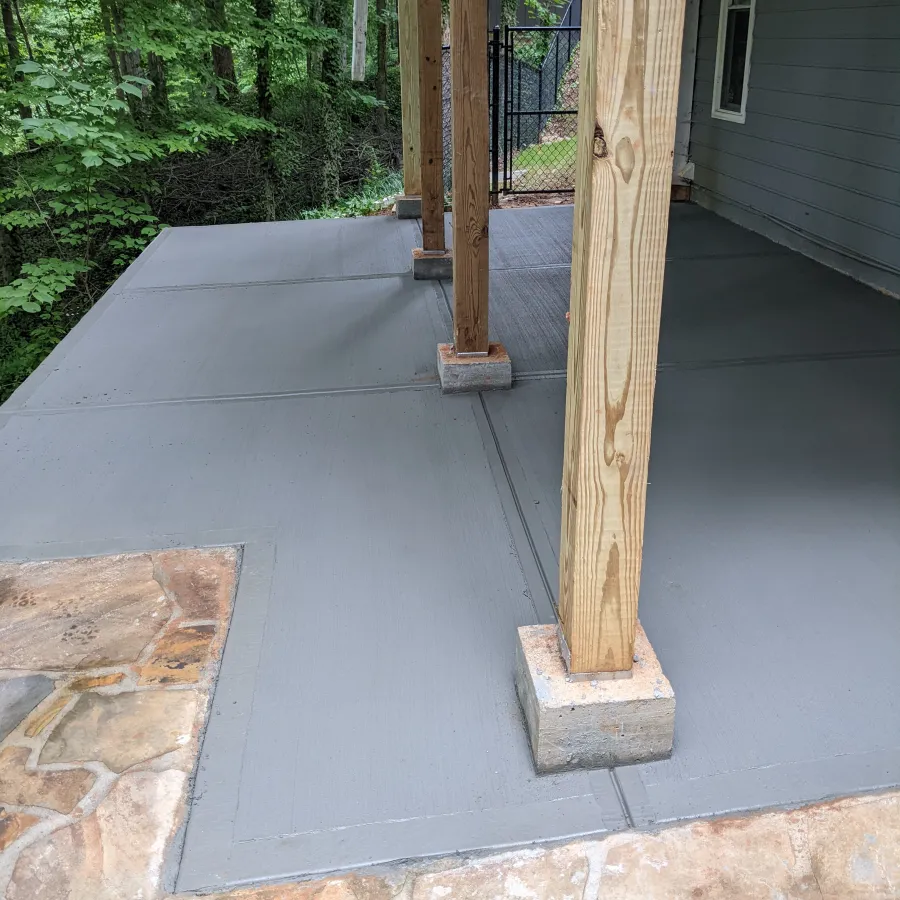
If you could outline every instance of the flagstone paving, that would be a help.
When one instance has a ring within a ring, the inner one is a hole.
[[[177,860],[177,839],[187,812],[189,786],[219,655],[224,644],[236,581],[236,549],[170,551],[44,563],[0,564],[0,896],[6,900],[187,900],[187,896],[167,893]],[[681,825],[652,833],[632,831],[546,848],[530,848],[491,856],[442,859],[305,882],[242,888],[209,896],[209,900],[487,900],[510,897],[538,900],[757,900],[883,900],[900,897],[900,792],[849,798],[798,809]]]
[[[238,554],[234,548],[168,551],[44,562],[0,563],[0,897],[12,900],[155,900],[163,895],[166,856],[187,812],[189,779],[195,764],[215,672],[227,630],[236,581]]]

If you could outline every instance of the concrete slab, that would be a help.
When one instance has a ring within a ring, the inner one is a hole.
[[[71,543],[120,549],[123,538],[139,547],[208,542],[224,529],[239,543],[268,528],[276,551],[269,563],[245,562],[206,740],[179,880],[184,890],[254,879],[354,867],[384,860],[540,840],[624,826],[609,773],[574,773],[562,779],[536,779],[512,680],[515,628],[538,621],[499,502],[476,414],[477,398],[444,398],[434,389],[289,398],[169,404],[8,415],[0,434],[0,491],[13,514],[0,520],[0,556],[71,552]]]
[[[900,661],[894,645],[900,626],[896,587],[900,580],[900,418],[896,414],[900,385],[900,357],[661,371],[657,384],[642,578],[641,619],[678,699],[674,753],[669,761],[615,770],[636,823],[645,824],[781,804],[796,804],[856,791],[875,790],[900,783],[900,755],[894,718],[882,711],[894,708],[893,687],[900,677]],[[520,383],[506,394],[485,396],[485,403],[547,584],[555,591],[558,581],[559,483],[562,461],[564,383],[558,379]],[[859,648],[861,667],[838,665],[850,648]]]
[[[293,284],[232,286],[180,292],[176,290],[129,292],[115,298],[93,328],[79,342],[64,345],[54,358],[53,376],[31,386],[31,396],[21,397],[28,408],[104,405],[195,398],[438,383],[433,345],[444,338],[444,324],[437,311],[439,287],[398,277]]]
[[[659,365],[703,364],[777,356],[798,357],[821,354],[851,354],[900,349],[900,302],[796,254],[775,253],[757,257],[668,260],[666,268],[659,353]],[[490,330],[492,339],[504,341],[513,362],[514,376],[566,371],[570,274],[568,268],[498,269],[491,272]],[[445,283],[444,290],[452,305],[453,286]],[[673,223],[673,234],[681,234],[680,226]]]
[[[468,355],[457,355],[452,344],[442,343],[437,346],[437,363],[442,392],[448,394],[510,389],[512,379],[512,369],[509,356],[502,344],[490,343],[488,352],[482,356]]]
[[[359,218],[189,227],[171,229],[157,252],[154,264],[141,270],[131,283],[134,288],[177,286],[264,283],[322,278],[340,278],[405,273],[411,269],[410,250],[419,241],[415,221],[399,221],[391,215]]]

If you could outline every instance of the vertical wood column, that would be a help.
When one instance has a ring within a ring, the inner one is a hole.
[[[487,23],[487,0],[450,0],[451,90],[452,116],[452,174],[453,208],[452,218],[454,303],[454,343],[457,354],[488,353],[488,235],[489,181]]]
[[[426,251],[445,251],[443,159],[442,37],[442,0],[419,0],[418,12],[419,86],[420,108],[421,178],[423,248]]]
[[[582,29],[578,143],[562,498],[560,573],[560,616],[563,647],[570,673],[594,673],[630,670],[632,666],[640,584],[645,503],[680,64],[684,0],[585,0]]]
[[[404,192],[405,196],[419,196],[421,192],[420,115],[418,29],[417,0],[398,0],[399,58],[400,65]]]

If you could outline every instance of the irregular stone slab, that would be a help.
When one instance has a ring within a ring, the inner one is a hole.
[[[51,735],[41,752],[40,763],[100,761],[113,771],[119,773],[132,766],[159,756],[183,746],[191,738],[199,699],[194,691],[165,691],[161,690],[111,695],[92,693],[82,694]]]
[[[17,861],[7,893],[7,900],[154,900],[161,894],[160,882],[166,848],[179,822],[188,777],[182,772],[166,771],[162,773],[145,772],[127,773],[121,777],[95,811],[76,824],[62,828],[24,850]]]
[[[0,634],[0,667],[15,669],[80,669],[134,662],[169,617],[169,604],[155,579],[150,554],[126,554],[115,556],[0,565],[0,613],[4,622]]]
[[[225,621],[229,615],[235,583],[237,552],[234,548],[216,548],[205,550],[174,550],[152,553],[155,576],[169,598],[181,608],[184,620],[202,619]]]
[[[0,741],[6,738],[44,698],[50,694],[55,686],[53,680],[41,675],[29,675],[0,681]]]
[[[86,770],[52,771],[28,771],[25,767],[31,751],[21,747],[9,747],[0,752],[0,803],[16,806],[34,806],[48,808],[64,814],[70,813],[87,793],[94,783],[94,775]]]
[[[0,853],[4,850],[33,825],[41,821],[38,817],[22,812],[11,812],[0,808]]]
[[[216,626],[205,624],[175,628],[163,635],[146,664],[141,667],[139,684],[143,685],[152,684],[185,684],[199,682],[203,668],[210,659],[212,642],[216,635]]]
[[[67,693],[62,693],[41,709],[30,719],[25,730],[26,737],[34,737],[42,733],[56,718],[69,702],[71,698]]]
[[[900,795],[863,797],[826,804],[806,810],[810,858],[816,882],[825,897],[851,897],[858,900],[900,896]]]
[[[511,897],[553,900],[567,898],[578,900],[583,896],[589,870],[589,862],[580,844],[561,847],[550,851],[538,850],[527,850],[497,858],[489,865],[482,866],[474,863],[464,867],[422,876],[416,879],[412,892],[412,900],[437,900],[441,898],[464,898],[468,900],[489,900]]]
[[[83,692],[94,688],[111,686],[119,683],[125,678],[124,673],[119,672],[102,675],[84,677],[76,679],[67,685],[67,689],[74,693]]]
[[[326,881],[271,885],[253,888],[242,889],[214,895],[206,895],[205,900],[392,900],[398,895],[398,889],[388,884],[384,879],[370,876],[349,875],[344,877],[330,878]]]

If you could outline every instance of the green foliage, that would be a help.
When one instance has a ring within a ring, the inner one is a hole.
[[[395,47],[389,47],[388,103],[375,99],[376,37],[369,39],[370,81],[353,87],[345,77],[320,82],[322,54],[338,60],[347,52],[349,33],[322,25],[321,0],[269,0],[273,18],[258,18],[255,0],[20,0],[12,44],[0,45],[0,399],[10,393],[166,223],[177,225],[371,213],[399,187],[399,95]],[[272,103],[265,111],[256,102],[257,67],[265,57]],[[352,0],[330,0],[344,5],[343,23],[350,29]],[[394,22],[391,4],[383,17]]]
[[[301,217],[305,219],[340,218],[351,216],[363,216],[375,214],[389,207],[393,202],[396,195],[402,192],[403,186],[402,172],[389,171],[376,164],[369,176],[356,192],[339,200],[332,205],[321,207],[303,212]]]

